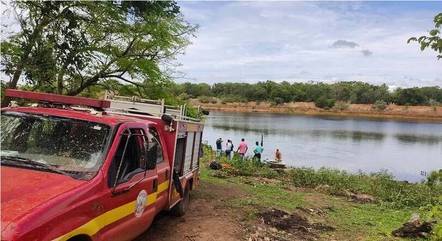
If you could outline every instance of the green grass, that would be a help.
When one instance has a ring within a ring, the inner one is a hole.
[[[223,185],[229,188],[237,188],[243,194],[226,200],[226,205],[244,213],[244,219],[251,221],[256,220],[256,214],[266,208],[276,208],[291,212],[298,207],[313,208],[321,208],[327,211],[327,215],[323,218],[327,224],[335,227],[336,231],[322,234],[324,240],[407,240],[392,237],[391,232],[399,227],[410,218],[412,213],[419,213],[425,218],[429,218],[427,210],[433,208],[431,213],[438,213],[432,216],[441,223],[441,208],[434,211],[434,207],[440,207],[441,199],[440,189],[432,189],[441,187],[439,182],[434,186],[423,184],[409,184],[395,181],[388,175],[384,173],[372,174],[351,174],[335,170],[325,169],[316,170],[308,169],[294,169],[287,173],[280,173],[252,162],[242,162],[221,160],[221,162],[227,163],[231,166],[222,171],[215,171],[204,168],[213,156],[205,155],[201,171],[201,180],[216,185]],[[373,194],[381,201],[374,204],[359,204],[350,202],[343,197],[329,195],[344,190]],[[314,190],[318,185],[330,185],[330,190],[326,193],[319,193]],[[428,240],[439,240],[435,235]],[[425,205],[426,209],[418,208]]]
[[[240,178],[236,177],[218,178],[210,175],[214,172],[210,170],[204,170],[201,180],[212,184],[238,188],[244,192],[244,195],[226,200],[227,206],[244,213],[244,219],[252,222],[257,218],[257,213],[267,208],[276,208],[290,212],[294,211],[297,207],[311,208],[316,207],[327,209],[326,223],[336,228],[336,231],[321,234],[324,240],[336,239],[341,240],[403,240],[401,239],[393,239],[391,232],[401,226],[404,222],[408,220],[411,214],[419,209],[400,209],[387,207],[375,204],[357,204],[349,202],[345,199],[324,194],[308,191],[294,191],[286,190],[283,185],[277,184],[250,183],[253,178]]]
[[[360,237],[364,237],[364,240],[381,240],[387,238],[387,240],[393,239],[391,232],[399,227],[407,220],[408,220],[412,212],[417,210],[401,209],[393,209],[371,204],[358,205],[344,204],[344,205],[337,207],[331,212],[329,213],[328,220],[336,225],[337,229],[336,231],[345,237],[348,237],[349,233]]]
[[[325,191],[331,194],[342,194],[349,191],[349,192],[368,194],[373,196],[382,204],[398,208],[409,207],[419,207],[427,205],[442,205],[439,198],[442,194],[442,172],[434,172],[427,182],[421,183],[408,183],[395,180],[392,175],[386,172],[368,173],[359,173],[355,174],[335,169],[323,168],[316,170],[312,168],[292,168],[286,171],[278,172],[252,159],[242,160],[235,158],[228,160],[223,157],[218,160],[230,166],[221,170],[225,175],[236,176],[247,176],[262,177],[276,179],[292,184],[297,187],[315,188],[319,186],[326,186]],[[206,149],[207,157],[207,162],[213,155],[210,149]]]

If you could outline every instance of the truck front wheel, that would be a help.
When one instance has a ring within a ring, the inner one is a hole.
[[[189,185],[186,185],[186,187],[184,191],[183,197],[181,201],[173,207],[172,212],[175,216],[181,217],[181,216],[185,215],[185,214],[189,207],[190,201],[190,190]]]

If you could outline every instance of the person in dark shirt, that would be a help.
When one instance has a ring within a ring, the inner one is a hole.
[[[221,156],[222,150],[222,138],[218,138],[216,142],[216,155],[217,157]]]

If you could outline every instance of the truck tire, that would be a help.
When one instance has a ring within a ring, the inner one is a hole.
[[[185,188],[182,200],[178,203],[172,208],[172,214],[175,216],[179,217],[184,216],[189,207],[190,201],[190,190],[189,185],[186,185],[186,188]]]

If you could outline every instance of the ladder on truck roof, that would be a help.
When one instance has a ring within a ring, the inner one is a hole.
[[[143,99],[135,96],[131,97],[111,95],[107,91],[105,95],[105,100],[110,102],[110,106],[107,112],[119,114],[136,115],[144,115],[155,116],[160,117],[165,114],[170,116],[177,120],[200,121],[199,119],[186,116],[186,105],[174,106],[170,105],[166,105],[164,99],[158,100]]]
[[[201,121],[196,118],[192,118],[185,115],[186,111],[186,105],[175,106],[165,105],[164,100],[155,100],[143,99],[136,97],[114,96],[107,92],[106,92],[104,100],[73,96],[67,96],[55,94],[28,91],[12,89],[5,89],[5,96],[12,98],[31,100],[40,103],[67,106],[79,110],[76,106],[91,108],[91,110],[105,111],[111,113],[126,115],[149,116],[155,116],[160,117],[166,114],[177,120],[184,120],[198,122]]]

